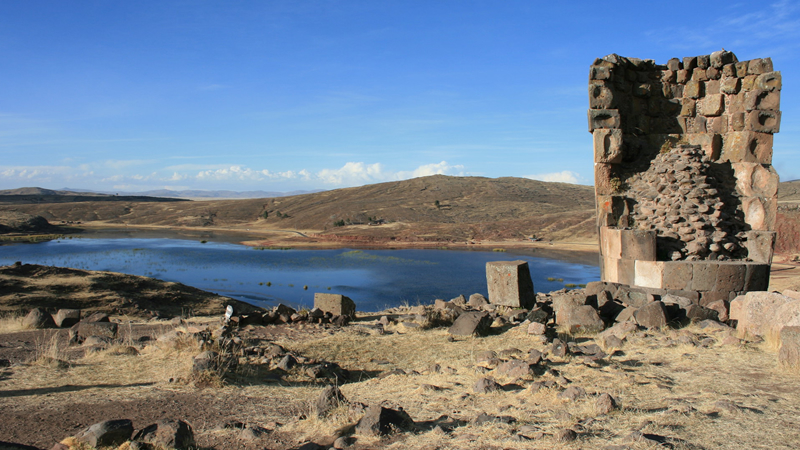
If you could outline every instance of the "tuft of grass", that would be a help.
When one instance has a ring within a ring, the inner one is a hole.
[[[3,334],[15,332],[23,330],[23,323],[24,317],[18,313],[10,313],[0,318],[0,334]]]

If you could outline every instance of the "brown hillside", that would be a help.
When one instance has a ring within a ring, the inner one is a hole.
[[[800,203],[800,180],[794,180],[780,183],[778,193],[778,203]]]
[[[108,224],[151,225],[174,227],[223,227],[258,230],[298,230],[334,236],[339,235],[372,236],[378,239],[392,238],[418,240],[422,234],[431,235],[429,240],[452,239],[484,239],[506,236],[521,238],[528,234],[540,234],[545,230],[555,231],[574,226],[577,234],[591,238],[593,231],[593,187],[509,177],[496,178],[436,176],[286,197],[259,199],[161,203],[127,201],[0,205],[0,209],[19,211],[43,216],[52,223],[63,221],[100,222]],[[385,220],[389,225],[367,227],[368,218]],[[341,221],[354,226],[334,226]]]

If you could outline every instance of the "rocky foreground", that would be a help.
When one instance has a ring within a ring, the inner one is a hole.
[[[67,328],[0,334],[0,441],[16,442],[41,448],[216,448],[220,449],[515,448],[798,448],[800,440],[795,432],[800,411],[800,382],[793,322],[800,305],[795,293],[747,293],[719,310],[697,306],[678,296],[652,297],[619,285],[592,282],[586,289],[539,294],[534,307],[526,310],[493,305],[480,295],[441,300],[432,305],[393,309],[377,314],[338,315],[319,309],[297,312],[283,305],[271,311],[129,324],[117,321],[114,333],[103,334],[110,326],[94,326],[88,317]],[[784,346],[775,349],[775,317],[783,317]]]

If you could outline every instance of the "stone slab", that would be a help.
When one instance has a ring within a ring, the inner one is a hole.
[[[620,230],[621,252],[621,259],[656,261],[656,233],[652,231],[638,230]]]
[[[647,261],[639,260],[635,262],[635,277],[634,284],[637,286],[660,289],[664,287],[663,283],[664,269],[664,262],[658,261]]]
[[[490,304],[509,306],[519,308],[532,308],[535,304],[534,286],[530,274],[528,262],[520,260],[514,261],[494,261],[486,263],[486,274],[489,299]]]
[[[356,305],[354,301],[348,297],[340,294],[324,293],[314,293],[314,307],[319,309],[325,312],[329,312],[335,316],[340,315],[355,317],[356,309]]]

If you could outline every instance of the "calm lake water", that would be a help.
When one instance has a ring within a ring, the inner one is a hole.
[[[484,264],[489,261],[522,260],[528,261],[536,292],[547,292],[563,288],[566,283],[582,284],[599,279],[600,275],[595,256],[589,254],[575,257],[568,261],[540,257],[536,250],[499,252],[446,250],[357,250],[347,249],[325,250],[260,250],[236,244],[215,242],[201,243],[195,240],[122,238],[118,239],[73,238],[33,244],[0,245],[0,266],[19,262],[134,274],[178,282],[269,308],[278,303],[311,307],[315,291],[347,295],[355,301],[359,311],[376,311],[403,304],[428,304],[438,298],[449,299],[462,294],[468,296],[475,292],[487,295]],[[548,281],[548,277],[564,280]]]

